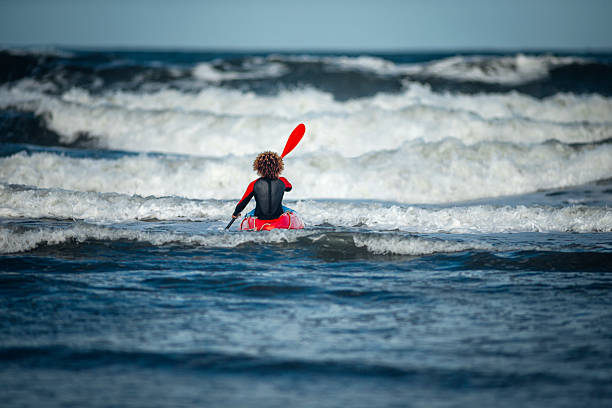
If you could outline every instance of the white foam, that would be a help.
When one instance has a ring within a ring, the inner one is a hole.
[[[335,57],[327,57],[317,58],[321,61],[335,66],[343,70],[356,70],[370,72],[380,75],[398,75],[408,73],[414,73],[419,71],[416,65],[408,65],[396,64],[383,58],[364,55],[354,57],[343,56]],[[317,56],[311,60],[316,60]]]
[[[73,53],[50,46],[29,46],[25,47],[21,46],[20,47],[0,46],[0,52],[7,52],[12,55],[23,56],[29,55],[30,56],[44,56],[64,58],[70,58],[76,55]]]
[[[95,96],[85,91],[75,89],[59,97],[50,96],[26,80],[13,88],[0,87],[0,107],[15,106],[47,115],[49,128],[60,134],[64,143],[72,143],[84,132],[99,138],[100,147],[133,151],[152,151],[224,157],[228,153],[252,155],[264,150],[281,150],[287,136],[297,123],[306,122],[308,135],[291,156],[328,150],[350,158],[373,151],[395,149],[407,142],[419,139],[432,142],[452,137],[467,145],[486,141],[503,141],[515,143],[540,143],[551,138],[568,143],[582,143],[600,140],[611,136],[612,99],[595,96],[583,97],[560,95],[541,101],[515,94],[467,96],[434,94],[426,88],[413,85],[399,95],[381,94],[375,97],[345,102],[334,101],[331,95],[313,90],[285,91],[274,97],[213,88],[194,94],[165,90],[150,94],[114,92]]]
[[[454,206],[443,208],[425,208],[417,206],[405,206],[371,203],[331,202],[318,202],[304,201],[291,206],[302,215],[308,225],[317,225],[328,224],[347,227],[354,226],[371,230],[398,230],[407,232],[430,233],[508,233],[531,232],[612,232],[612,210],[607,207],[589,207],[580,205],[565,207],[559,207],[538,205],[496,206],[488,205]]]
[[[461,81],[470,81],[508,85],[519,85],[548,77],[552,69],[573,64],[581,64],[588,63],[589,59],[574,57],[558,57],[551,55],[526,55],[521,53],[511,56],[485,56],[481,55],[467,56],[459,55],[422,63],[395,63],[380,57],[374,57],[365,55],[352,57],[346,56],[321,57],[317,56],[292,56],[286,57],[276,56],[275,59],[300,62],[321,62],[334,66],[342,70],[359,70],[381,75],[407,75],[444,78]]]
[[[313,116],[330,115],[347,115],[364,114],[371,110],[400,111],[409,108],[431,108],[440,111],[458,111],[486,119],[504,119],[521,118],[562,123],[583,122],[610,122],[612,107],[612,99],[597,95],[558,94],[548,98],[538,99],[514,92],[501,94],[494,93],[470,95],[432,92],[428,86],[406,81],[404,91],[396,94],[380,93],[372,97],[360,98],[342,102],[334,100],[331,94],[311,88],[281,91],[275,96],[256,95],[252,92],[242,92],[237,90],[212,87],[189,93],[173,89],[166,89],[148,93],[114,91],[95,96],[82,89],[74,88],[61,96],[61,100],[91,107],[115,107],[130,110],[213,113],[217,115],[271,117],[293,119],[309,115]],[[9,91],[0,89],[0,101],[15,102],[44,100],[45,96],[40,94],[48,84],[40,84],[37,89],[34,81],[24,80]]]
[[[288,71],[285,65],[265,59],[260,57],[256,57],[245,61],[242,66],[240,71],[230,70],[220,70],[215,67],[219,64],[206,62],[197,64],[192,71],[194,76],[199,79],[214,82],[245,79],[251,79],[274,78],[281,76]]]
[[[39,189],[31,187],[6,185],[0,184],[0,217],[15,218],[44,218],[85,220],[89,222],[121,222],[139,220],[225,220],[233,211],[235,203],[212,200],[195,200],[178,197],[144,197],[140,196],[114,193],[102,193],[64,190],[60,189]]]
[[[155,231],[155,232],[88,224],[82,223],[77,223],[67,228],[41,228],[24,230],[17,229],[10,226],[0,226],[0,253],[12,253],[28,251],[40,246],[49,245],[55,245],[72,241],[80,243],[90,240],[102,240],[107,241],[130,240],[150,243],[154,245],[162,245],[173,243],[211,247],[231,248],[247,243],[270,243],[293,242],[306,233],[300,233],[295,231],[277,230],[264,234],[248,233],[230,234],[222,232],[199,234],[191,234]]]
[[[437,253],[448,253],[475,250],[480,250],[495,251],[496,248],[489,244],[482,242],[461,242],[425,239],[414,237],[408,237],[396,235],[360,235],[356,234],[353,238],[356,246],[365,248],[370,252],[377,255],[401,255],[414,256],[429,255]],[[507,246],[504,250],[510,250]],[[496,250],[502,250],[501,247]]]
[[[353,159],[344,158],[336,154],[316,154],[293,160],[287,171],[296,188],[296,195],[312,198],[374,199],[410,203],[437,203],[467,200],[478,198],[519,194],[545,189],[576,185],[607,177],[612,173],[612,145],[602,145],[580,151],[556,143],[528,146],[499,143],[483,143],[471,146],[467,146],[453,139],[435,143],[409,143],[394,151],[372,153]]]
[[[539,190],[576,185],[608,177],[612,172],[612,145],[605,144],[576,149],[557,143],[526,146],[504,143],[490,142],[467,146],[453,138],[435,143],[412,142],[394,150],[371,153],[354,158],[346,158],[334,153],[319,153],[294,157],[288,160],[284,174],[296,186],[287,198],[301,199],[318,198],[383,200],[407,203],[440,203],[526,193]],[[176,196],[198,199],[231,199],[241,197],[245,187],[256,175],[251,171],[252,156],[228,156],[224,158],[209,158],[158,156],[126,156],[116,160],[71,158],[49,153],[18,154],[0,159],[0,183],[21,184],[45,188],[60,188],[68,190],[163,196]]]
[[[550,71],[557,67],[573,64],[586,63],[584,59],[573,57],[557,57],[548,55],[538,56],[529,56],[521,54],[513,56],[496,57],[482,56],[459,56],[451,57],[429,63],[422,68],[421,74],[463,81],[473,81],[489,83],[496,83],[506,85],[517,85],[545,78],[549,75]]]
[[[468,251],[481,251],[496,252],[530,250],[566,250],[573,243],[561,242],[546,242],[536,245],[525,242],[518,242],[501,244],[495,241],[487,241],[486,237],[478,236],[468,237],[447,235],[443,236],[419,236],[398,232],[343,232],[275,230],[261,233],[245,232],[236,232],[232,233],[215,231],[198,232],[194,230],[183,232],[155,229],[149,230],[137,229],[130,226],[116,226],[94,225],[81,222],[77,222],[67,225],[41,225],[37,227],[6,224],[0,224],[0,253],[15,253],[29,251],[39,247],[70,243],[79,244],[88,241],[114,241],[127,240],[150,243],[157,246],[175,244],[208,248],[232,248],[246,244],[283,244],[301,241],[301,246],[311,245],[316,249],[322,241],[328,250],[335,248],[339,253],[345,251],[352,245],[377,255],[402,255],[415,256]]]
[[[607,207],[591,207],[580,205],[561,207],[546,205],[478,205],[432,208],[409,205],[392,205],[374,202],[330,201],[318,201],[307,200],[285,203],[298,211],[309,228],[327,223],[340,228],[365,228],[371,231],[397,230],[407,232],[430,233],[476,233],[559,232],[612,232],[612,210]],[[152,197],[132,196],[124,194],[85,192],[0,185],[0,217],[13,218],[45,218],[85,220],[90,223],[121,223],[139,220],[182,221],[200,221],[224,224],[233,212],[237,200],[226,201],[212,200],[195,200],[178,197]],[[254,206],[252,202],[246,210]]]
[[[372,105],[387,110],[397,110],[412,106],[438,107],[451,111],[466,112],[481,118],[498,120],[509,119],[520,119],[538,122],[552,122],[565,125],[580,125],[584,122],[605,123],[609,125],[612,114],[612,99],[598,95],[587,95],[557,94],[547,98],[538,99],[515,92],[501,94],[491,93],[470,95],[432,92],[428,86],[406,81],[406,90],[399,94],[379,94],[372,98]]]
[[[0,253],[11,253],[24,252],[43,246],[55,245],[72,242],[79,243],[94,240],[108,241],[129,240],[148,243],[159,246],[173,243],[200,247],[231,248],[248,243],[265,244],[291,243],[303,238],[314,244],[328,236],[326,232],[276,230],[262,233],[243,232],[239,233],[216,232],[194,233],[182,233],[170,231],[149,231],[123,227],[96,225],[77,222],[68,226],[42,226],[35,228],[26,228],[10,225],[0,225]],[[382,234],[353,232],[340,235],[346,245],[350,239],[353,245],[364,248],[374,254],[424,255],[438,253],[478,250],[502,251],[522,248],[496,247],[488,243],[476,240],[472,242],[425,238],[393,233]]]

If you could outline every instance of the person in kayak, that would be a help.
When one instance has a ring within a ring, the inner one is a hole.
[[[276,152],[266,151],[258,155],[253,164],[253,169],[257,172],[260,177],[249,184],[243,196],[236,206],[232,218],[238,218],[243,210],[254,196],[257,203],[255,209],[246,215],[256,217],[262,220],[271,220],[279,218],[284,212],[294,212],[291,209],[282,205],[282,201],[285,191],[291,191],[292,187],[291,183],[285,178],[279,176],[284,168],[283,159]]]

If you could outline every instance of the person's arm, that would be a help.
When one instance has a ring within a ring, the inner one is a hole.
[[[237,205],[234,212],[232,216],[233,218],[237,218],[240,214],[242,211],[250,201],[254,194],[253,186],[257,180],[253,180],[248,186],[243,196]]]
[[[279,178],[285,185],[285,191],[291,191],[292,187],[291,183],[284,177],[279,177]]]

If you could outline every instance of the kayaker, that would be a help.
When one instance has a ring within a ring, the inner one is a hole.
[[[289,191],[293,188],[291,184],[285,177],[279,177],[284,168],[283,158],[276,153],[269,150],[258,155],[253,164],[253,169],[257,172],[260,177],[249,184],[243,196],[237,205],[231,218],[238,218],[253,196],[255,197],[256,203],[256,208],[247,215],[263,220],[271,220],[279,218],[285,212],[294,212],[291,209],[282,205],[283,196],[285,191]]]

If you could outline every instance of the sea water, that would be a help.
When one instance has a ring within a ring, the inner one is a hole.
[[[612,55],[581,53],[410,53],[398,54],[94,51],[47,49],[3,49],[0,53],[0,390],[2,406],[145,406],[149,407],[236,406],[287,407],[610,406],[612,398]],[[279,151],[298,122],[307,125],[305,138],[285,159],[284,174],[294,185],[284,202],[299,212],[307,227],[300,231],[242,232],[224,229],[247,184],[255,178],[251,161],[263,150]]]

